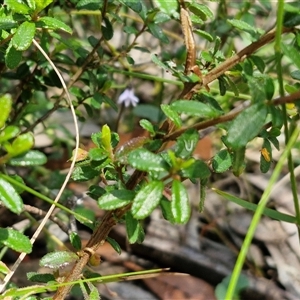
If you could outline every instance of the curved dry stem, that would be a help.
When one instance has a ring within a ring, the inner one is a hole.
[[[70,106],[71,111],[74,122],[75,130],[75,137],[76,143],[74,157],[77,157],[79,145],[79,131],[78,124],[74,108],[72,103],[71,98],[64,80],[58,69],[56,67],[47,54],[37,42],[33,38],[33,43],[39,50],[47,60],[54,70],[59,78],[59,79],[62,84],[65,95],[66,94],[68,102]],[[30,240],[31,244],[33,245],[42,230],[49,218],[55,208],[55,205],[59,200],[70,178],[75,165],[76,160],[73,160],[67,175],[62,186],[59,191],[54,201],[46,215],[33,235]],[[14,274],[16,270],[25,257],[27,253],[21,253],[17,260],[12,267],[10,273],[4,278],[3,283],[0,287],[0,293],[1,293],[11,278]]]

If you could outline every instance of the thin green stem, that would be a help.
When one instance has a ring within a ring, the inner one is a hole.
[[[183,87],[183,83],[180,81],[167,79],[148,74],[130,71],[122,70],[113,68],[109,68],[108,71],[123,74],[137,78],[145,79],[148,80],[152,81],[161,82],[167,83]]]
[[[300,132],[300,128],[296,127],[289,141],[278,162],[270,179],[267,187],[264,192],[255,212],[247,233],[236,262],[231,278],[225,298],[226,299],[233,299],[234,294],[238,280],[250,246],[256,229],[268,201],[271,192],[274,185],[280,174],[286,160],[291,149],[295,143]]]
[[[269,198],[272,189],[276,181],[279,176],[286,159],[288,160],[288,164],[291,177],[291,181],[296,211],[297,224],[299,221],[299,208],[297,196],[296,190],[296,185],[294,173],[292,157],[290,151],[296,141],[300,131],[296,126],[290,138],[288,129],[287,114],[285,104],[283,104],[282,109],[284,121],[284,128],[286,140],[286,147],[277,164],[271,177],[268,185],[259,203],[247,233],[236,263],[233,271],[225,299],[232,299],[235,293],[236,286],[248,251],[252,241],[254,234]],[[277,24],[275,36],[275,56],[277,67],[277,72],[279,87],[280,97],[284,97],[284,89],[282,69],[281,60],[282,56],[281,49],[281,38],[283,27],[284,4],[284,0],[278,0],[277,17]]]
[[[2,178],[9,182],[13,185],[18,187],[27,192],[51,204],[52,205],[53,204],[57,207],[72,215],[73,215],[81,220],[85,219],[85,221],[90,222],[92,222],[90,220],[86,219],[79,214],[78,214],[59,203],[54,203],[54,201],[46,196],[40,193],[25,185],[11,177],[4,174],[0,174],[0,178]]]
[[[280,97],[284,97],[285,93],[284,89],[283,74],[281,60],[282,60],[281,43],[283,25],[284,7],[284,0],[278,0],[277,21],[277,25],[275,39],[275,55],[279,88]],[[291,153],[289,153],[288,158],[288,165],[290,176],[291,187],[296,215],[297,222],[300,226],[300,210],[298,197],[296,180],[294,172],[294,167],[293,158]],[[285,141],[286,145],[288,143],[290,136],[290,132],[288,122],[288,117],[286,107],[283,103],[281,107],[282,108],[284,125]],[[300,237],[300,231],[298,231],[299,239]],[[293,127],[293,120],[290,126]]]

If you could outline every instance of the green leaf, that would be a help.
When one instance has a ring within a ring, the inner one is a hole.
[[[265,122],[267,111],[266,107],[262,104],[258,103],[247,108],[236,117],[231,123],[228,130],[227,142],[229,146],[233,149],[238,149],[244,147],[252,139],[257,136]]]
[[[121,255],[122,250],[119,244],[118,243],[117,241],[110,237],[107,237],[106,240],[119,255]]]
[[[104,126],[103,124],[101,135],[101,143],[103,148],[109,153],[112,151],[111,140],[111,132],[109,127],[106,123]]]
[[[81,0],[76,4],[76,8],[79,10],[83,9],[87,10],[91,10],[91,11],[95,10],[99,10],[101,7],[101,2],[98,0]]]
[[[36,0],[27,0],[27,3],[31,10],[35,10],[36,8]]]
[[[232,171],[234,175],[238,177],[239,176],[242,174],[245,168],[245,152],[246,148],[244,147],[240,147],[242,148],[236,149],[234,150],[232,156]]]
[[[0,273],[2,274],[6,274],[10,273],[10,269],[6,266],[6,264],[1,261],[0,262]]]
[[[227,88],[228,86],[224,75],[223,75],[219,77],[218,80],[219,85],[220,95],[223,96],[226,94]]]
[[[57,252],[52,252],[48,253],[40,259],[39,265],[42,267],[48,267],[46,268],[56,269],[64,267],[78,260],[78,255],[73,252],[69,251],[55,251]]]
[[[164,113],[176,126],[177,127],[181,127],[182,123],[180,118],[177,112],[171,108],[173,107],[169,106],[171,105],[161,104],[161,108]]]
[[[76,166],[72,174],[72,179],[76,181],[86,181],[95,178],[95,177],[100,175],[100,172],[96,170],[89,166]]]
[[[77,232],[71,232],[70,236],[69,234],[69,239],[71,243],[71,244],[74,248],[77,251],[81,250],[82,246],[81,244],[81,240]]]
[[[20,252],[31,253],[32,249],[32,246],[30,242],[29,238],[22,233],[10,228],[0,228],[0,244],[4,245],[18,252]]]
[[[119,147],[115,153],[115,159],[122,163],[123,164],[127,164],[128,162],[128,155],[134,150],[141,147],[147,142],[149,141],[149,138],[148,138],[144,136],[139,136],[141,137],[137,137],[130,140],[120,147]]]
[[[272,100],[275,90],[275,88],[274,83],[272,78],[266,78],[265,85],[265,92],[267,100]]]
[[[107,104],[111,107],[116,111],[118,111],[118,108],[115,102],[110,98],[104,94],[96,93],[95,92],[94,97],[100,97],[98,98],[102,100],[101,101]]]
[[[8,48],[6,50],[5,58],[5,62],[6,66],[10,69],[13,69],[17,67],[18,66],[22,59],[22,52],[15,49],[12,45],[12,41],[11,41]]]
[[[200,102],[192,100],[188,101],[184,100],[179,100],[172,103],[171,106],[172,109],[179,113],[184,113],[189,115],[194,116],[205,118],[214,118],[220,115],[220,111],[217,110],[212,107]]]
[[[146,25],[148,25],[148,28],[151,34],[158,39],[163,43],[169,43],[169,39],[168,38],[163,31],[161,26],[152,22],[150,22]]]
[[[125,206],[131,202],[134,198],[135,194],[133,191],[122,189],[124,190],[114,190],[107,193],[100,197],[98,200],[99,207],[105,210],[111,210]]]
[[[281,128],[283,125],[283,116],[282,111],[278,108],[275,107],[271,105],[269,108],[269,112],[271,113],[272,121],[273,128],[274,127],[276,127]]]
[[[159,203],[160,200],[162,196],[163,188],[164,190],[164,185],[162,181],[152,181],[141,189],[134,198],[131,210],[133,217],[137,219],[143,219],[150,215]]]
[[[1,16],[0,23],[0,30],[6,30],[11,29],[17,27],[18,23],[11,17],[13,16]]]
[[[106,39],[104,40],[109,40],[113,37],[114,31],[112,26],[108,18],[105,17],[103,20],[105,24],[105,27],[103,24],[101,27],[103,35],[103,37]]]
[[[232,163],[231,155],[230,154],[227,149],[224,149],[220,151],[213,157],[212,163],[212,167],[214,171],[218,173],[222,173],[226,171],[231,167]]]
[[[222,281],[222,282],[217,285],[215,290],[215,294],[218,300],[220,300],[225,299],[227,290],[229,285],[229,283],[231,276],[226,276]],[[242,291],[243,290],[249,286],[249,281],[247,277],[244,274],[240,274],[237,284],[234,291],[233,298],[236,299],[240,299],[240,294]]]
[[[172,184],[172,200],[171,205],[172,213],[174,217],[174,221],[177,223],[184,224],[189,220],[191,212],[191,209],[186,189],[183,184],[179,181],[178,180],[174,180]]]
[[[38,13],[45,8],[54,1],[52,0],[34,0],[35,2],[35,7],[36,5],[35,12],[36,13]]]
[[[91,185],[89,188],[89,190],[87,194],[92,198],[96,200],[100,197],[106,193],[105,189],[104,189],[101,187],[97,185]]]
[[[142,8],[142,3],[138,1],[132,0],[122,0],[124,1],[120,1],[125,5],[131,9],[135,12],[137,13],[141,12]]]
[[[0,134],[0,143],[7,141],[17,136],[18,135],[20,131],[19,127],[11,125],[9,125],[2,130]],[[5,117],[5,109],[3,106],[2,108],[0,103],[0,111],[3,113],[0,116],[0,122],[4,122],[3,121]],[[0,97],[0,101],[1,103],[1,99]],[[1,128],[4,124],[0,127]]]
[[[261,73],[264,73],[265,68],[265,64],[262,58],[259,56],[252,55],[250,58],[254,64]]]
[[[28,280],[33,282],[48,283],[50,281],[55,281],[55,278],[53,274],[47,273],[28,272],[27,272],[26,275]]]
[[[203,30],[197,29],[193,31],[196,33],[196,34],[210,42],[213,42],[214,41],[214,37],[209,33]]]
[[[294,66],[295,65],[299,70],[300,68],[300,61],[299,50],[298,50],[294,47],[293,46],[283,42],[281,44],[281,48],[284,54],[290,59]]]
[[[94,224],[95,218],[95,212],[92,210],[80,205],[77,205],[74,210],[75,214],[76,213],[75,217],[77,221],[86,226],[92,230],[94,229],[93,222]]]
[[[0,179],[0,199],[4,206],[5,206],[14,213],[19,214],[23,211],[23,202],[16,190],[10,183],[5,180],[1,178]]]
[[[152,124],[152,123],[145,119],[141,119],[139,123],[142,128],[146,130],[153,136],[156,134],[154,127]]]
[[[18,28],[12,39],[12,43],[15,48],[19,51],[23,51],[29,48],[32,43],[33,37],[34,39],[35,32],[36,26],[35,28],[35,23],[26,21],[25,20]]]
[[[188,7],[190,11],[194,13],[195,15],[200,17],[202,20],[206,21],[208,17],[209,18],[213,18],[213,14],[211,10],[208,7],[208,6],[194,2],[190,3],[189,3]]]
[[[180,173],[183,177],[191,179],[199,178],[202,179],[209,177],[211,174],[209,168],[206,163],[200,160],[195,160],[192,164],[187,167],[182,169]]]
[[[175,150],[174,150],[177,157],[179,157],[183,159],[185,159],[191,156],[195,149],[199,140],[199,134],[197,130],[193,129],[188,129],[178,138],[175,146]]]
[[[223,197],[229,201],[230,201],[239,205],[239,206],[252,211],[255,212],[257,209],[258,205],[227,193],[222,191],[215,188],[211,189]],[[273,219],[285,222],[292,223],[296,224],[296,219],[294,216],[282,213],[272,209],[268,208],[264,208],[263,215],[267,216]]]
[[[172,211],[171,205],[171,201],[170,201],[163,197],[160,202],[160,206],[162,211],[163,217],[168,221],[173,224],[174,223],[175,223],[174,217]]]
[[[257,32],[257,30],[253,27],[247,23],[241,20],[234,19],[230,20],[226,19],[228,20],[226,21],[234,27],[242,31],[248,32],[250,34],[254,36],[256,36]]]
[[[30,8],[25,4],[15,0],[6,0],[5,3],[9,8],[11,10],[16,13],[25,15],[30,13]]]
[[[59,29],[71,34],[72,34],[72,29],[67,25],[63,22],[57,19],[50,17],[47,16],[39,18],[38,23],[41,23],[41,27],[43,28],[56,30]]]
[[[300,80],[300,70],[296,70],[291,72],[291,77],[296,80]]]
[[[11,157],[17,156],[27,151],[33,147],[34,143],[34,139],[32,133],[25,133],[18,136],[17,137],[13,142],[11,145],[5,145],[5,148]]]
[[[22,155],[18,156],[15,157],[9,160],[8,163],[9,164],[13,166],[33,166],[42,165],[46,163],[47,162],[47,158],[45,154],[39,151],[35,150],[31,150]]]
[[[300,5],[298,1],[293,1],[295,2],[285,3],[284,4],[285,12],[284,16],[284,20],[283,25],[286,27],[294,27],[300,24],[300,16],[299,12],[300,8]]]
[[[167,65],[158,58],[157,54],[151,54],[151,60],[158,66],[165,70],[170,71],[171,71],[171,70],[168,65]]]
[[[95,148],[91,148],[88,153],[90,155],[88,155],[91,160],[98,161],[102,161],[106,159],[107,159],[108,155],[107,157],[107,152],[103,149]]]
[[[278,151],[280,150],[280,146],[279,141],[275,136],[269,136],[268,139],[275,147]]]
[[[129,154],[128,159],[129,164],[134,168],[135,168],[139,170],[150,172],[149,171],[159,172],[167,170],[167,166],[163,158],[158,155],[151,152],[145,149],[141,148],[133,151]]]
[[[178,7],[178,1],[176,0],[167,0],[169,1],[161,0],[154,0],[154,2],[156,5],[160,10],[161,11],[169,15],[170,16],[172,16],[177,13]]]
[[[132,216],[131,212],[127,212],[125,216],[126,225],[126,229],[129,243],[131,244],[136,243],[142,243],[144,239],[145,235],[144,230],[139,221]]]
[[[0,113],[1,111],[0,118],[0,129],[4,126],[10,114],[12,106],[12,100],[10,95],[7,94],[0,97]],[[3,136],[6,136],[5,131],[2,131],[0,137],[0,142],[2,137],[2,142],[3,140]]]

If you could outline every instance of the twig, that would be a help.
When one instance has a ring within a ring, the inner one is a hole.
[[[64,299],[72,288],[72,282],[79,279],[83,269],[89,260],[94,251],[98,249],[104,241],[111,230],[117,223],[118,220],[130,209],[130,205],[113,211],[106,212],[101,222],[97,227],[87,245],[81,252],[80,258],[67,277],[65,278],[64,283],[69,283],[71,285],[60,287],[52,299],[56,300]],[[272,30],[256,42],[245,48],[237,54],[227,60],[207,74],[199,85],[200,88],[207,85],[218,77],[254,52],[261,47],[274,39],[275,34],[275,30]],[[207,121],[194,125],[198,130],[217,124],[221,122],[225,122],[233,119],[240,112],[236,112],[218,118],[216,119]],[[146,173],[136,170],[130,178],[126,185],[127,189],[132,190],[144,177]],[[192,95],[190,91],[198,84],[194,84],[189,90],[183,91],[180,98],[190,99]],[[171,127],[167,126],[167,134],[164,141],[175,138],[172,134]],[[284,28],[283,33],[292,32],[294,28]],[[174,135],[180,134],[188,128],[186,128],[181,132],[174,132]],[[164,124],[168,124],[168,122],[164,122]]]
[[[38,208],[30,205],[24,205],[24,210],[30,213],[44,217],[45,215],[46,217],[46,212],[41,209]],[[49,219],[58,225],[61,229],[63,231],[67,234],[68,234],[69,228],[60,220],[56,217],[54,216],[50,216]]]
[[[191,99],[192,95],[203,87],[209,84],[239,63],[251,55],[260,48],[265,45],[271,42],[275,37],[276,32],[276,28],[275,28],[263,36],[257,41],[254,42],[233,56],[229,58],[209,72],[209,73],[202,78],[202,82],[198,83],[191,83],[191,85],[186,86],[179,97],[181,99]],[[282,34],[292,32],[296,29],[293,28],[283,28]],[[193,91],[194,86],[197,88]]]

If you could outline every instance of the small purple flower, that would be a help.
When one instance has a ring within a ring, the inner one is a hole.
[[[119,104],[123,104],[124,102],[125,107],[129,107],[130,105],[135,106],[136,106],[139,101],[139,98],[135,96],[133,89],[134,88],[127,87],[119,97],[117,103]]]

